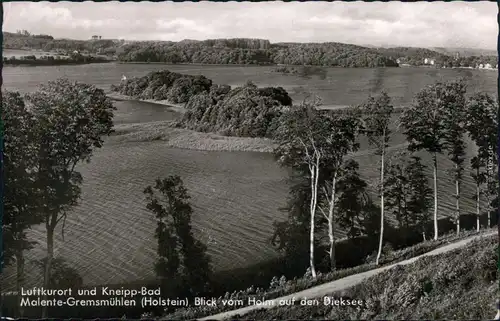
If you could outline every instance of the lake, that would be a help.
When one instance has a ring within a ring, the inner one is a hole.
[[[95,153],[91,163],[80,166],[84,181],[80,205],[67,217],[64,241],[60,232],[57,236],[55,254],[64,258],[80,272],[86,284],[115,283],[153,278],[153,265],[156,246],[154,237],[155,223],[152,214],[145,209],[143,189],[157,178],[173,174],[180,175],[189,190],[194,208],[193,221],[196,235],[207,243],[215,268],[222,270],[244,266],[277,256],[268,241],[272,234],[272,222],[287,216],[278,209],[285,205],[288,189],[285,170],[278,167],[270,154],[243,152],[210,152],[166,147],[161,141],[134,143],[120,142],[111,137],[102,149]],[[93,84],[106,91],[123,77],[142,76],[151,71],[162,69],[194,75],[201,74],[220,84],[240,85],[249,80],[260,86],[281,86],[288,90],[295,101],[301,100],[309,93],[319,95],[327,106],[343,106],[361,103],[372,93],[385,89],[394,99],[395,105],[408,105],[416,93],[424,86],[442,79],[446,80],[462,76],[467,79],[471,92],[481,90],[496,94],[496,71],[475,70],[407,68],[355,69],[329,68],[325,77],[313,76],[309,78],[272,73],[273,67],[210,66],[108,63],[74,66],[28,67],[3,67],[4,89],[31,92],[41,83],[62,77]],[[131,124],[174,119],[177,115],[163,105],[130,101],[117,101],[115,123],[120,124]],[[447,211],[452,208],[454,200],[450,192],[454,186],[448,176],[442,175],[440,211]],[[36,226],[30,234],[33,238],[40,240],[41,244],[27,254],[29,260],[42,258],[44,254],[44,229]],[[378,174],[372,169],[377,160],[370,155],[359,156],[359,162],[370,166],[360,166],[364,176],[375,178]],[[28,285],[39,283],[41,273],[27,263]],[[8,290],[13,286],[13,270],[9,268],[3,281]],[[466,179],[464,191],[470,194],[473,190],[472,180]],[[465,209],[472,211],[474,207],[471,200],[463,199]],[[446,159],[440,159],[440,164],[449,165]],[[394,142],[402,142],[400,135]]]

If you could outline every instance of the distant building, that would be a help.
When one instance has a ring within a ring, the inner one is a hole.
[[[96,35],[94,35],[90,38],[93,40],[97,40],[102,38],[103,37]]]
[[[434,59],[426,58],[424,60],[424,64],[429,65],[434,65],[435,63]]]

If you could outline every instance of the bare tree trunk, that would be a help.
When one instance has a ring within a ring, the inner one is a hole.
[[[18,306],[18,318],[22,318],[24,313],[24,309],[21,303],[22,296],[21,295],[21,288],[23,287],[24,283],[25,274],[24,271],[25,263],[24,254],[22,250],[18,250],[15,255],[16,259],[17,274],[16,281],[17,300]]]
[[[460,233],[460,183],[458,179],[455,180],[456,196],[456,220],[456,229],[457,237]],[[458,170],[458,165],[456,165],[456,169]]]
[[[434,193],[434,240],[438,240],[438,221],[437,217],[438,211],[438,196],[437,169],[437,155],[435,152],[433,155],[433,173]]]
[[[380,233],[379,246],[377,255],[376,260],[376,266],[377,264],[378,266],[381,255],[383,243],[384,231],[384,166],[385,150],[385,146],[382,149],[381,160],[380,181],[380,194],[381,206],[380,204],[381,209],[380,228]],[[385,144],[385,136],[383,136],[383,140],[384,144]]]
[[[478,233],[480,230],[480,185],[477,181],[476,183],[476,223],[476,227]],[[479,178],[479,169],[477,169],[477,172]]]
[[[315,260],[314,252],[315,220],[315,216],[317,200],[317,193],[319,170],[319,156],[315,155],[316,160],[315,164],[310,166],[311,176],[311,191],[310,216],[310,265],[312,277],[316,279]]]
[[[44,280],[44,288],[46,289],[50,288],[50,284],[51,266],[53,258],[54,242],[54,235],[55,227],[57,223],[57,213],[49,216],[46,223],[47,243],[47,255],[45,263]],[[47,306],[42,306],[42,318],[48,318],[48,313]],[[48,300],[46,295],[42,297],[44,300]]]
[[[328,227],[328,231],[330,243],[329,255],[330,259],[330,267],[333,272],[336,268],[335,251],[335,240],[334,236],[335,224],[334,212],[335,204],[336,182],[337,176],[337,171],[335,171],[334,176],[332,181],[332,185],[331,198],[329,202]]]

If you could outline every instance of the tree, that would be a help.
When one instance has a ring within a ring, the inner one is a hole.
[[[338,183],[338,202],[336,205],[336,209],[338,213],[339,221],[341,227],[346,230],[346,233],[349,238],[353,238],[359,236],[363,232],[361,227],[364,217],[362,216],[366,206],[369,202],[369,196],[366,190],[368,186],[366,182],[359,176],[359,165],[354,159],[348,159],[345,163],[342,169],[342,175]]]
[[[385,182],[386,188],[385,194],[387,201],[387,208],[389,212],[393,213],[399,224],[399,228],[403,234],[415,230],[422,234],[424,242],[426,239],[425,232],[427,223],[429,222],[429,216],[432,203],[432,189],[429,187],[427,178],[425,174],[425,166],[419,157],[413,155],[408,158],[408,155],[399,153],[394,155],[388,167],[388,174]]]
[[[311,195],[309,207],[309,231],[309,242],[310,246],[309,251],[309,263],[312,275],[315,279],[316,275],[314,246],[315,248],[315,226],[319,180],[320,163],[323,155],[319,149],[317,139],[322,136],[317,127],[318,112],[315,108],[318,101],[311,103],[306,103],[287,114],[282,119],[282,124],[275,134],[275,139],[278,143],[278,147],[274,151],[281,164],[306,173],[310,180],[309,186]],[[308,172],[303,169],[306,165]]]
[[[480,205],[481,201],[481,196],[484,195],[483,186],[486,181],[486,174],[483,169],[485,165],[484,161],[478,156],[474,156],[471,160],[471,168],[473,169],[470,174],[476,185],[476,190],[473,198],[476,203],[476,229],[479,233],[480,227],[480,223],[481,209]]]
[[[456,232],[458,236],[460,232],[460,191],[464,168],[463,165],[465,161],[465,145],[464,136],[466,133],[465,120],[466,122],[466,83],[462,80],[445,84],[442,94],[443,114],[443,125],[445,129],[444,142],[449,157],[453,162],[455,167],[452,172],[455,180],[455,196],[456,200],[455,213]]]
[[[409,215],[407,202],[409,193],[408,188],[409,182],[405,170],[406,161],[405,156],[399,153],[390,158],[388,163],[384,186],[385,186],[384,196],[386,201],[385,205],[388,213],[391,213],[398,223],[400,229],[408,229],[411,225],[411,220]]]
[[[103,135],[109,135],[112,131],[113,124],[112,120],[114,107],[104,91],[91,85],[60,79],[41,86],[36,92],[26,95],[27,104],[35,116],[35,123],[33,129],[37,155],[37,174],[36,183],[38,188],[41,192],[39,198],[42,205],[40,211],[45,223],[47,236],[47,256],[44,277],[44,287],[49,287],[54,246],[54,232],[59,223],[63,220],[63,238],[64,236],[64,221],[68,212],[77,202],[80,196],[82,179],[81,174],[75,170],[76,165],[84,161],[89,162],[94,150],[103,147]],[[47,310],[45,306],[42,312],[43,317],[47,317]]]
[[[496,176],[497,169],[492,165],[497,163],[498,139],[498,121],[497,117],[498,107],[498,103],[489,95],[485,93],[476,93],[470,97],[467,103],[467,120],[465,126],[470,137],[475,143],[478,149],[476,158],[473,159],[473,167],[476,171],[474,178],[476,182],[476,201],[479,203],[482,183],[486,183],[486,189],[484,193],[487,200],[487,211],[488,221],[487,226],[490,226],[491,204],[492,200],[498,193],[496,189],[496,183],[498,179]],[[477,204],[477,211],[479,211],[479,204]],[[483,168],[484,174],[481,174]]]
[[[337,184],[339,178],[343,172],[352,176],[353,182],[353,186],[361,180],[354,180],[358,177],[356,171],[358,168],[356,163],[352,161],[348,162],[344,168],[342,168],[345,156],[352,152],[356,152],[360,145],[356,142],[361,123],[360,124],[359,109],[354,109],[342,114],[330,114],[325,115],[328,120],[325,135],[327,135],[324,148],[326,159],[325,169],[328,174],[328,179],[324,179],[323,186],[324,197],[327,201],[328,207],[328,214],[326,214],[321,205],[319,207],[325,218],[328,226],[329,248],[328,252],[331,271],[335,270],[336,266],[335,253],[335,245],[336,243],[334,234],[335,228],[335,210],[337,206],[336,202]],[[344,195],[348,195],[345,182],[340,190],[343,191]]]
[[[2,227],[2,236],[5,243],[2,253],[4,263],[9,264],[14,257],[17,268],[16,290],[19,294],[24,283],[24,252],[32,248],[35,243],[27,239],[26,230],[33,226],[42,222],[42,217],[37,215],[38,203],[37,192],[35,182],[36,153],[34,147],[33,133],[34,121],[33,116],[27,108],[21,95],[16,92],[4,92],[2,96],[2,119],[4,127],[4,151],[3,155],[4,167],[5,191],[3,195],[4,221]],[[23,315],[23,307],[19,304],[19,316]],[[18,295],[19,301],[22,296]]]
[[[426,166],[422,163],[420,158],[416,156],[412,156],[408,164],[405,169],[405,173],[408,181],[408,192],[407,211],[410,218],[410,222],[411,226],[421,233],[425,242],[426,238],[425,233],[427,223],[430,221],[430,212],[432,205],[432,189],[429,187],[428,180],[425,174]]]
[[[316,212],[319,208],[327,222],[330,247],[328,251],[330,258],[331,269],[335,269],[335,250],[334,225],[335,217],[334,213],[336,200],[335,198],[337,181],[345,155],[357,148],[356,137],[360,125],[359,116],[356,111],[338,114],[319,111],[314,107],[319,103],[316,101],[312,103],[306,103],[287,112],[280,119],[280,124],[274,137],[278,144],[275,153],[282,165],[290,167],[309,179],[310,195],[309,211],[310,217],[309,223],[310,237],[310,263],[311,273],[315,278],[314,255]],[[324,202],[328,208],[326,212],[323,206]]]
[[[157,220],[157,227],[155,235],[158,241],[158,260],[155,266],[156,273],[160,278],[162,286],[168,295],[173,296],[184,294],[194,296],[201,294],[208,290],[208,283],[211,277],[210,260],[206,253],[207,247],[193,236],[191,228],[191,215],[193,211],[189,203],[189,196],[180,176],[170,176],[164,179],[157,179],[154,187],[148,186],[144,191],[147,202],[147,209],[154,213]],[[179,288],[172,286],[173,280],[181,281],[179,285],[190,288],[182,293],[178,292]]]
[[[384,191],[385,157],[391,133],[390,126],[393,109],[390,97],[384,91],[377,98],[371,97],[361,106],[364,113],[364,130],[368,137],[370,145],[374,145],[376,148],[376,155],[380,155],[381,165],[380,170],[379,191],[381,215],[380,235],[378,251],[376,261],[376,265],[378,265],[382,250],[384,230]]]
[[[437,178],[438,168],[437,155],[443,152],[444,146],[444,142],[445,128],[443,122],[443,106],[446,97],[447,85],[439,82],[422,90],[415,96],[415,101],[404,113],[401,119],[401,122],[405,129],[405,134],[409,143],[408,149],[411,151],[425,150],[432,155],[433,163],[434,211],[434,239],[437,240],[438,236],[438,176]]]

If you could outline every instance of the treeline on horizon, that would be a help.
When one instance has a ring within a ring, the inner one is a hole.
[[[110,60],[100,57],[89,55],[75,54],[73,53],[68,56],[70,57],[44,56],[37,57],[34,55],[30,55],[17,57],[13,56],[9,57],[3,57],[3,64],[5,65],[18,66],[20,65],[25,66],[42,66],[65,65],[80,64],[97,63],[101,63],[110,62]]]
[[[494,67],[497,58],[493,56],[480,56],[454,57],[428,49],[400,47],[392,48],[371,48],[355,45],[332,42],[326,43],[272,43],[268,40],[239,38],[233,39],[213,39],[200,41],[190,40],[184,40],[179,42],[165,41],[136,41],[128,43],[122,40],[113,40],[107,39],[89,40],[53,39],[51,36],[34,36],[4,32],[4,49],[34,49],[48,51],[56,50],[71,51],[75,50],[92,53],[104,54],[114,56],[121,62],[140,62],[213,64],[288,65],[306,65],[330,67],[397,67],[400,63],[418,66],[424,65],[425,58],[432,59],[436,62],[435,66],[456,67],[475,67],[480,64],[491,63]]]

